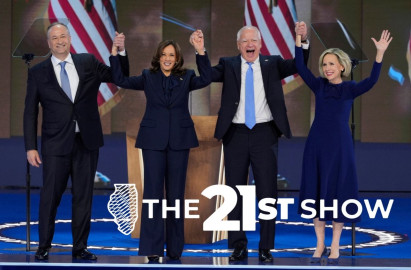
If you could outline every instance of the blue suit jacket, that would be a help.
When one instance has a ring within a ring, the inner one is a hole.
[[[284,97],[281,80],[297,72],[294,59],[285,60],[280,56],[266,56],[260,55],[259,59],[260,63],[266,99],[276,125],[277,132],[280,137],[282,133],[287,137],[291,137],[291,132],[287,116],[287,112]],[[218,113],[218,118],[215,131],[215,138],[219,139],[223,139],[227,132],[237,111],[240,99],[241,85],[241,56],[220,58],[218,65],[212,67],[212,82],[223,82],[223,85],[220,109]],[[309,50],[303,50],[305,62],[308,60]]]
[[[161,71],[155,72],[148,70],[143,70],[142,75],[138,76],[128,77],[123,76],[118,57],[111,56],[110,59],[114,83],[120,87],[137,90],[144,90],[147,102],[145,113],[141,122],[136,144],[137,148],[156,150],[162,150],[166,149],[168,145],[175,150],[187,149],[195,147],[199,145],[192,120],[188,108],[189,91],[199,89],[208,86],[211,82],[211,66],[207,55],[197,55],[196,60],[200,76],[196,76],[194,70],[188,70],[183,76],[177,76],[173,79],[177,81],[176,85],[172,90],[172,96],[169,102],[165,99],[162,83],[162,76]]]

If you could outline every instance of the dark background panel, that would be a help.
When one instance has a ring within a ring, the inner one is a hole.
[[[382,29],[389,29],[394,37],[383,59],[383,65],[379,82],[373,89],[362,98],[361,125],[361,140],[369,142],[411,142],[411,87],[409,74],[411,65],[406,59],[407,46],[411,37],[411,22],[410,18],[411,10],[411,1],[392,1],[388,2],[380,1],[363,1],[363,22],[362,26],[363,32],[363,46],[364,50],[368,51],[370,60],[368,64],[361,66],[364,74],[369,74],[372,63],[375,59],[375,47],[370,38],[372,37],[379,38]],[[403,86],[398,82],[391,79],[388,75],[388,71],[391,66],[401,72],[404,76],[404,81]]]

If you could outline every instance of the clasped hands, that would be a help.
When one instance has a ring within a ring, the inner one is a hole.
[[[200,30],[195,30],[191,35],[189,41],[190,43],[195,49],[198,54],[203,55],[205,54],[204,40],[204,36],[202,31]]]
[[[113,40],[112,51],[112,55],[115,56],[117,55],[117,53],[125,50],[125,35],[122,33],[118,33],[116,30],[115,34],[115,38]]]

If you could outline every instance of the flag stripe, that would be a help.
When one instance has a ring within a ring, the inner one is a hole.
[[[297,17],[294,5],[292,0],[277,0],[278,5],[269,10],[269,0],[245,0],[245,24],[255,26],[261,31],[262,43],[261,53],[267,55],[279,55],[286,59],[290,59],[294,57],[294,27]],[[299,75],[293,75],[282,80],[282,83],[285,84],[294,81]]]
[[[96,10],[93,5],[89,15],[96,28],[96,29],[100,35],[108,50],[111,50],[112,44],[112,38],[108,32],[105,25],[104,24]]]
[[[69,23],[73,26],[74,31],[72,32],[79,34],[79,38],[85,46],[86,52],[94,54],[96,58],[102,62],[105,62],[102,57],[94,42],[96,42],[96,39],[91,39],[88,33],[84,27],[85,23],[87,24],[91,32],[96,31],[91,25],[90,20],[87,14],[84,9],[82,5],[76,5],[81,3],[79,2],[75,1],[71,3],[75,6],[66,5],[61,6],[68,18],[72,18]],[[117,88],[103,83],[100,87],[99,91],[103,98],[106,100],[110,99],[117,90]],[[105,59],[106,58],[108,62],[108,59],[109,54],[107,50]],[[79,21],[79,17],[85,20],[85,22]],[[75,13],[73,8],[76,7],[77,13]],[[102,39],[99,35],[100,39],[97,38],[97,41]],[[81,13],[79,14],[84,16],[78,16],[78,13]],[[82,12],[86,13],[86,14],[81,14]]]
[[[91,39],[88,34],[86,30],[79,20],[79,18],[70,5],[61,5],[62,9],[70,20],[70,23],[73,27],[75,31],[78,35],[80,39],[83,43],[87,51],[88,52],[94,54],[97,59],[102,60],[102,58],[96,47]]]
[[[250,17],[251,25],[252,25],[256,26],[257,24],[254,13],[249,1],[247,1],[248,9]],[[269,51],[263,39],[262,40],[262,45],[261,52],[266,55],[269,54]]]
[[[252,11],[256,13],[254,17],[256,21],[251,24],[259,28],[260,32],[261,32],[262,40],[266,45],[267,49],[267,53],[266,51],[265,54],[270,55],[281,55],[281,53],[276,43],[271,34],[268,26],[269,26],[265,21],[263,15],[260,13],[262,12],[256,2],[251,2],[256,5],[253,9]]]
[[[106,100],[104,99],[100,91],[99,91],[97,95],[97,102],[99,105],[105,103]]]
[[[95,9],[102,21],[105,26],[107,32],[112,34],[109,35],[111,36],[115,33],[116,29],[116,20],[112,21],[112,18],[111,18],[109,13],[106,8],[101,1],[94,1],[94,7]]]
[[[49,4],[48,8],[48,12],[50,23],[53,23],[57,21],[57,19],[55,18],[57,18],[54,12],[51,4]]]
[[[94,50],[88,50],[89,53],[93,53],[96,57],[98,59],[104,63],[108,63],[109,52],[111,49],[111,45],[107,48],[103,40],[91,19],[89,13],[85,10],[81,0],[71,1],[70,4],[72,5],[67,5],[70,9],[74,11],[77,18],[75,21],[77,25],[84,29],[85,33],[87,37],[91,42],[93,46]],[[88,44],[87,43],[80,34],[84,44]]]
[[[111,19],[112,24],[114,25],[114,29],[118,30],[117,21],[117,20],[113,6],[109,0],[103,0],[102,2],[104,6],[105,7],[108,14]]]
[[[294,0],[286,0],[287,7],[292,15],[292,20],[293,22],[297,22],[298,20],[297,14],[295,8],[294,4]]]
[[[279,28],[276,22],[273,18],[268,12],[262,12],[263,17],[267,23],[269,26],[270,24],[269,30],[277,45],[283,57],[288,59],[293,57],[292,56],[289,50],[286,42],[283,37]],[[268,8],[263,0],[258,0],[257,2],[260,8],[260,10]]]
[[[278,5],[281,11],[288,26],[289,27],[290,33],[294,33],[294,20],[291,14],[290,10],[287,5],[286,1],[278,1]]]
[[[277,8],[274,8],[273,13],[271,16],[272,20],[273,20],[277,23],[278,28],[281,32],[281,34],[284,39],[287,48],[290,53],[291,56],[293,56],[295,41],[295,33],[294,26],[292,26],[292,30],[290,30],[290,25],[294,25],[294,21],[287,21],[279,7],[275,7]],[[284,3],[284,0],[280,1]],[[288,58],[290,57],[286,57],[284,58]]]
[[[115,9],[115,0],[93,0],[90,12],[87,12],[84,7],[85,0],[50,0],[48,8],[49,19],[51,23],[60,20],[67,18],[69,22],[67,26],[70,32],[72,45],[71,50],[72,53],[89,53],[94,54],[97,59],[102,62],[108,64],[108,59],[111,51],[112,39],[114,35],[117,24]],[[98,105],[101,106],[114,96],[118,89],[114,84],[108,83],[102,83],[99,88],[97,99]],[[116,103],[111,103],[110,107]],[[106,112],[108,109],[104,109]]]
[[[71,51],[72,53],[87,52],[87,51],[84,46],[71,24],[70,22],[67,26],[70,32],[71,38]],[[58,0],[52,0],[50,3],[51,10],[53,15],[49,12],[49,17],[50,21],[56,21],[59,19],[67,18],[70,19],[64,12]],[[50,16],[54,16],[54,20],[53,17]]]

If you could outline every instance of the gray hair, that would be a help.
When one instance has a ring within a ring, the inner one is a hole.
[[[70,36],[70,33],[68,28],[67,25],[61,22],[60,22],[56,21],[58,22],[54,22],[48,26],[47,31],[47,39],[49,39],[49,33],[51,28],[57,25],[60,25],[66,28],[69,36]]]
[[[261,34],[258,28],[254,26],[250,26],[248,25],[243,27],[238,31],[237,36],[237,41],[241,41],[240,40],[241,35],[244,30],[248,30],[248,29],[256,31],[258,36],[258,39],[261,40]]]

